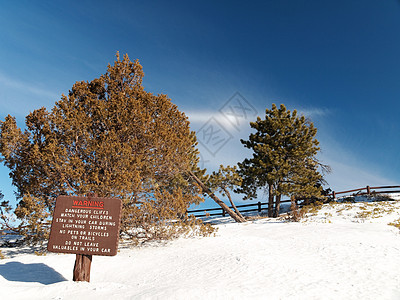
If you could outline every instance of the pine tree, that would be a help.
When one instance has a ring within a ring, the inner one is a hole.
[[[54,207],[55,198],[59,195],[84,195],[90,193],[103,197],[117,197],[123,199],[122,231],[129,233],[132,227],[144,229],[134,231],[141,232],[148,238],[158,238],[165,229],[155,230],[155,225],[184,214],[189,205],[200,201],[200,189],[182,181],[188,170],[197,171],[198,154],[194,134],[190,131],[188,119],[166,95],[154,95],[144,90],[142,83],[144,73],[138,61],[131,62],[126,54],[121,61],[119,53],[113,65],[109,65],[105,74],[89,82],[83,81],[75,83],[69,93],[61,98],[50,111],[44,108],[37,109],[26,117],[26,131],[17,128],[15,117],[9,116],[0,124],[0,152],[5,165],[11,170],[10,175],[18,191],[17,195],[20,200],[15,212],[19,219],[27,224],[30,232],[40,239],[44,237],[46,231],[43,226],[49,218]]]
[[[220,192],[224,196],[228,197],[228,199],[237,216],[237,218],[241,223],[246,221],[235,205],[231,197],[229,190],[233,190],[242,184],[242,179],[237,172],[236,167],[220,165],[218,172],[214,171],[209,178],[207,182],[207,186],[209,187],[211,191],[216,192]]]
[[[315,137],[317,130],[312,123],[303,116],[298,116],[296,110],[290,112],[282,103],[279,110],[274,103],[271,110],[266,109],[265,120],[258,117],[256,122],[251,122],[250,126],[255,129],[255,133],[250,134],[249,140],[241,140],[245,147],[253,150],[253,157],[245,159],[239,166],[239,172],[243,179],[242,186],[237,190],[246,194],[246,198],[256,198],[258,188],[267,189],[269,199],[268,216],[279,216],[281,195],[307,197],[320,195],[323,177],[319,170],[328,168],[318,161],[316,157],[319,150],[319,143]]]

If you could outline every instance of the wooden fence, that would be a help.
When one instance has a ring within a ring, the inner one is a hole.
[[[333,191],[332,193],[328,194],[328,197],[332,199],[338,199],[338,196],[339,195],[343,195],[339,197],[339,198],[343,198],[347,196],[366,195],[383,194],[400,193],[400,186],[382,186],[378,187],[370,186],[366,186],[366,187],[337,192]],[[197,217],[216,216],[225,216],[226,212],[221,208],[205,208],[207,209],[189,210],[186,213],[191,214]],[[239,205],[235,205],[241,213],[250,212],[257,212],[261,213],[263,209],[268,210],[268,203],[257,202],[253,204]],[[282,200],[281,203],[289,203],[292,201],[290,200]],[[257,207],[255,208],[249,208],[251,207]],[[234,207],[229,207],[232,209]]]
[[[225,216],[226,212],[221,208],[205,208],[207,209],[189,210],[186,213],[191,214],[197,217],[216,216]],[[257,202],[257,203],[252,204],[240,205],[236,205],[236,206],[241,213],[248,212],[257,212],[261,213],[263,209],[268,209],[268,203]],[[284,200],[280,202],[282,203],[289,203],[291,202],[290,198],[289,200]],[[255,208],[250,208],[249,210],[249,207],[257,207]],[[232,205],[230,208],[233,209]],[[241,208],[245,208],[246,209],[241,209]]]
[[[339,194],[343,194],[340,198],[348,196],[365,195],[383,194],[400,193],[400,186],[380,186],[376,187],[372,186],[366,186],[366,187],[355,189],[337,192],[333,191],[331,194],[327,195],[333,198],[333,199],[337,199]]]

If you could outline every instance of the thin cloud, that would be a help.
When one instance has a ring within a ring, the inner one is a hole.
[[[381,185],[393,185],[398,183],[378,172],[373,166],[369,166],[362,164],[354,153],[345,149],[335,141],[321,141],[324,150],[320,153],[319,158],[321,162],[332,167],[332,172],[326,176],[326,180],[331,188],[337,191],[366,186]],[[217,153],[213,156],[206,151],[202,145],[199,145],[199,149],[202,155],[202,167],[213,170],[217,168],[221,164],[234,164],[253,154],[243,147],[240,142],[240,138],[246,139],[250,131],[250,128],[243,130],[237,131],[224,116],[220,115],[218,112],[214,113],[205,111],[189,112],[188,115],[191,122],[196,123],[198,129],[211,118],[220,117],[216,120],[222,125],[232,127],[226,127],[232,134],[233,138]],[[301,113],[307,116],[325,116],[331,112],[327,109],[309,109],[307,110],[301,110]]]
[[[206,122],[217,113],[209,111],[208,111],[189,111],[184,113],[188,116],[190,122],[195,123],[202,123]]]
[[[331,110],[326,108],[306,108],[304,109],[298,109],[299,113],[307,117],[321,117],[326,116],[331,114]]]
[[[48,90],[39,88],[35,86],[34,85],[33,83],[25,82],[7,76],[0,72],[0,83],[8,87],[13,88],[27,92],[29,92],[39,96],[43,96],[43,97],[56,99],[60,97],[60,96],[55,93]]]
[[[188,111],[190,112],[185,112],[194,128],[199,128],[206,123],[212,118],[213,118],[222,126],[227,130],[235,132],[236,131],[232,129],[234,126],[234,122],[231,120],[226,116],[217,111],[214,112],[210,111]],[[240,125],[244,125],[248,126],[248,122],[241,122]]]
[[[325,136],[320,139],[322,149],[319,155],[319,158],[322,163],[327,164],[332,167],[332,172],[325,177],[331,189],[338,191],[364,187],[368,185],[372,186],[387,185],[398,185],[400,182],[395,182],[393,178],[385,175],[380,168],[372,163],[368,163],[362,160],[356,151],[344,147],[341,143],[326,136]]]
[[[372,166],[362,164],[355,153],[344,149],[337,141],[333,141],[325,137],[320,140],[324,150],[320,153],[319,158],[321,162],[332,167],[332,172],[326,175],[326,179],[330,188],[338,191],[355,188],[363,187],[368,185],[372,186],[377,185],[395,185],[400,184],[392,179],[387,177],[383,174],[379,174],[377,170]],[[201,166],[211,170],[217,169],[220,164],[228,164],[233,165],[247,157],[249,157],[253,154],[243,147],[240,142],[240,138],[246,139],[250,131],[250,128],[236,130],[228,119],[218,111],[189,111],[187,114],[191,123],[196,130],[212,118],[214,118],[232,134],[233,138],[217,153],[213,156],[206,151],[202,145],[198,145],[201,153]],[[322,117],[332,114],[332,110],[327,108],[304,108],[297,111],[307,117],[315,118]]]
[[[354,165],[348,165],[338,161],[323,161],[332,167],[332,173],[327,175],[326,179],[331,189],[338,191],[351,189],[365,187],[368,185],[370,186],[391,185],[398,185],[399,183],[378,174],[377,174],[372,170],[367,169]]]

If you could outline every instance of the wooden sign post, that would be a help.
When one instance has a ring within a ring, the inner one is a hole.
[[[56,200],[51,229],[47,249],[51,252],[76,254],[73,276],[73,281],[90,281],[90,269],[93,255],[113,256],[117,254],[122,201],[116,198],[86,197],[59,196]]]

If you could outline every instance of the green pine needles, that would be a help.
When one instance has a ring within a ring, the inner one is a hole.
[[[317,131],[312,122],[302,116],[298,116],[297,110],[289,111],[282,103],[278,109],[274,103],[271,109],[266,109],[264,120],[258,117],[256,121],[249,124],[257,131],[249,135],[249,140],[241,140],[245,147],[253,150],[253,157],[244,160],[239,166],[239,173],[242,178],[242,185],[236,191],[246,194],[247,199],[256,198],[258,189],[263,189],[267,190],[269,198],[268,215],[272,217],[279,215],[281,195],[286,195],[293,198],[302,199],[321,195],[323,178],[321,171],[329,171],[329,167],[320,163],[316,157],[319,150],[319,141],[315,138]]]

